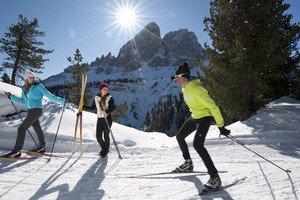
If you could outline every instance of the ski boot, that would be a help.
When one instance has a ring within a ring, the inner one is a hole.
[[[171,172],[180,173],[184,173],[193,172],[193,163],[191,159],[186,160],[182,165],[181,165]]]
[[[21,155],[21,151],[11,151],[11,152],[0,156],[2,158],[19,158]]]
[[[33,152],[43,154],[45,151],[45,147],[43,146],[44,147],[39,147],[35,149],[31,150]]]
[[[215,190],[221,187],[221,180],[218,174],[215,175],[210,177],[210,178],[206,184],[204,186],[205,188]]]

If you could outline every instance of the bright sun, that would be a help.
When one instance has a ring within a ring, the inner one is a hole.
[[[136,24],[137,20],[137,16],[136,12],[133,8],[127,7],[122,7],[118,9],[117,14],[117,20],[118,24],[124,27],[131,27]]]
[[[106,3],[100,5],[92,3],[93,2],[87,0],[86,3],[91,6],[96,10],[99,11],[99,18],[101,19],[100,26],[91,34],[82,40],[82,41],[87,39],[101,32],[106,32],[107,37],[112,38],[110,37],[115,37],[115,43],[114,48],[116,48],[116,45],[127,41],[130,39],[134,38],[138,31],[144,28],[145,24],[150,22],[150,18],[151,19],[158,16],[155,12],[149,14],[149,8],[152,1],[148,1],[144,0],[117,0],[103,1]]]

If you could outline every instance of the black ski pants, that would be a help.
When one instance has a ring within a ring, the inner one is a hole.
[[[39,120],[42,114],[42,109],[40,108],[34,108],[27,110],[28,114],[27,116],[18,128],[18,133],[17,138],[13,151],[18,151],[22,150],[24,143],[26,130],[28,129],[32,126],[38,137],[40,147],[44,147],[45,145],[44,137],[43,133]]]
[[[107,119],[109,126],[108,128],[108,126],[106,121],[105,118],[98,118],[97,123],[96,131],[96,135],[97,141],[101,147],[101,153],[106,154],[108,153],[110,145],[110,138],[109,134],[110,132],[109,128],[112,124],[112,120],[110,116],[108,116]]]
[[[190,118],[188,118],[180,129],[176,137],[183,155],[184,160],[185,159],[191,159],[186,141],[185,140],[186,137],[196,130],[196,133],[194,137],[193,146],[197,152],[200,156],[206,167],[210,176],[214,176],[214,175],[218,174],[218,172],[214,165],[212,160],[209,154],[204,146],[205,138],[207,134],[209,128],[214,119],[212,118],[214,117],[205,117],[198,119],[194,119]]]

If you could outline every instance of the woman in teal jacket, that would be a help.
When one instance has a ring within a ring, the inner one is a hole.
[[[32,151],[43,153],[45,150],[45,144],[43,131],[40,124],[39,120],[40,116],[41,118],[43,105],[42,104],[42,99],[44,96],[51,101],[58,104],[65,104],[65,99],[56,96],[50,93],[41,83],[35,82],[35,76],[32,72],[28,72],[25,76],[25,83],[22,89],[22,94],[20,98],[9,93],[5,93],[11,100],[22,105],[27,110],[28,114],[27,116],[18,128],[18,133],[16,142],[13,150],[9,153],[2,156],[3,157],[16,157],[14,158],[20,157],[22,148],[24,143],[26,130],[31,126],[33,127],[38,137],[39,143],[39,147]]]

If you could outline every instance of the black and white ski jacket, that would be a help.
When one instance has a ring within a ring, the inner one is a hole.
[[[105,106],[101,106],[100,103],[101,98],[105,98],[103,97],[101,97],[100,92],[95,98],[95,103],[97,110],[97,114],[98,118],[104,118],[105,116],[101,114],[101,111],[106,111],[106,114],[109,115],[114,111],[116,107],[114,103],[114,100],[112,96],[108,94],[106,96]]]

